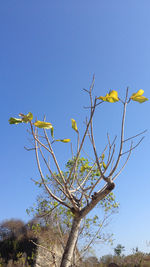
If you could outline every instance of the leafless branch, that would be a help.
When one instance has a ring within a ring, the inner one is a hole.
[[[38,147],[42,157],[50,173],[50,174],[56,182],[58,184],[62,187],[63,192],[65,195],[64,186],[62,184],[53,173],[49,166],[49,165],[41,149],[39,144],[38,143]]]
[[[46,190],[50,196],[63,205],[70,209],[72,208],[68,205],[68,204],[63,201],[58,197],[52,193],[52,192],[45,182],[43,173],[42,172],[42,171],[39,160],[38,153],[38,148],[36,139],[35,138],[35,143],[36,159],[38,168],[42,181],[43,184]]]
[[[127,103],[128,93],[128,89],[127,87],[126,94],[124,105],[122,120],[121,133],[120,147],[117,160],[116,159],[116,163],[114,167],[111,172],[110,171],[109,177],[112,177],[113,174],[117,168],[118,165],[121,157],[123,147],[124,135],[124,129],[125,121],[126,109]]]
[[[37,213],[36,218],[39,218],[46,217],[52,213],[58,206],[60,206],[61,203],[58,203],[57,206],[55,206],[50,210],[46,212],[42,212],[44,213],[38,215]]]
[[[126,165],[130,157],[132,150],[132,141],[131,143],[130,150],[128,151],[128,155],[126,160],[119,172],[114,176],[112,180],[114,181],[121,173]]]
[[[145,137],[142,137],[138,143],[133,147],[132,148],[131,152],[133,150],[138,146],[139,146],[139,145],[143,140]],[[123,156],[125,154],[129,153],[131,151],[129,150],[127,151],[122,153],[121,156]]]
[[[126,142],[139,136],[145,133],[146,131],[147,133],[147,129],[142,132],[136,135],[131,137],[124,140],[123,142]]]
[[[31,242],[38,247],[39,247],[51,253],[53,259],[52,264],[55,264],[55,267],[57,267],[56,260],[56,256],[54,251],[47,248],[46,247],[39,244],[38,244],[32,240],[29,241]],[[61,257],[57,255],[57,257],[60,257],[61,259]]]
[[[94,114],[95,109],[93,109],[91,114],[90,117],[89,121],[86,128],[81,142],[78,153],[77,153],[74,164],[71,170],[68,178],[67,181],[69,181],[76,165],[76,161],[77,162],[80,155],[80,153],[82,149],[86,135],[88,131],[88,129],[90,125],[90,123]],[[95,98],[95,102],[96,104],[96,100]]]
[[[24,146],[24,149],[28,151],[32,151],[36,149],[34,148],[28,148]]]
[[[65,186],[66,182],[65,179],[61,171],[58,163],[55,155],[50,142],[45,129],[44,128],[44,132],[46,140],[48,144],[49,148],[51,152],[51,154],[52,156],[56,166],[59,174]]]
[[[44,128],[44,132],[48,145],[51,152],[51,154],[52,156],[58,171],[61,178],[63,182],[66,193],[68,196],[68,198],[71,202],[75,210],[77,210],[78,209],[75,202],[74,201],[70,192],[67,185],[67,182],[64,177],[62,172],[61,171],[55,155],[50,142],[45,129]]]
[[[110,215],[106,215],[108,216],[105,216],[101,223],[101,226],[98,227],[98,229],[94,235],[92,235],[92,237],[90,241],[88,243],[80,252],[80,258],[77,260],[79,261],[90,247],[93,243],[94,245],[94,242],[98,235],[101,231],[104,225],[105,226],[106,226],[105,222],[107,221]],[[84,230],[84,225],[83,228]]]

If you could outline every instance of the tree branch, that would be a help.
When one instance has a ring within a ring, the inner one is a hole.
[[[117,168],[118,165],[120,160],[123,147],[124,135],[124,131],[125,119],[126,111],[127,101],[128,93],[128,89],[127,87],[126,94],[124,105],[123,113],[122,122],[121,133],[120,148],[117,160],[115,165],[111,172],[110,171],[109,177],[112,177],[113,174]]]

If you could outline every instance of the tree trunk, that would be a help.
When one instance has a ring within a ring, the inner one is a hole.
[[[73,254],[78,237],[80,227],[81,219],[80,217],[74,217],[72,224],[72,226],[67,243],[65,249],[62,259],[60,267],[70,267],[72,266],[72,262]]]

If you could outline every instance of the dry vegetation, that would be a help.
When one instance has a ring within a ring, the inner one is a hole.
[[[0,267],[30,267],[35,266],[38,244],[41,239],[43,243],[42,245],[48,248],[52,258],[55,258],[54,251],[50,250],[47,246],[47,244],[50,244],[52,249],[55,243],[59,248],[59,235],[54,228],[43,226],[39,226],[36,221],[32,221],[28,224],[24,224],[21,220],[10,220],[4,222],[0,224]],[[82,259],[82,262],[75,264],[74,267],[80,266],[81,267],[113,267],[117,266],[122,267],[150,267],[150,254],[145,254],[137,250],[133,250],[133,254],[126,256],[119,256],[107,255],[103,256],[100,260],[93,256]],[[64,240],[68,238],[65,237]],[[51,264],[48,266],[52,266]]]

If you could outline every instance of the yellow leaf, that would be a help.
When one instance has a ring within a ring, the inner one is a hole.
[[[83,172],[85,171],[85,166],[83,166],[85,165],[81,166],[80,171]]]
[[[53,127],[51,123],[43,121],[36,121],[34,124],[35,126],[39,128],[50,129]]]
[[[85,163],[85,164],[81,166],[80,171],[83,172],[86,170],[91,169],[91,165],[90,167],[88,163]]]
[[[71,119],[72,124],[72,128],[77,132],[78,132],[77,125],[76,121],[73,119]]]
[[[133,93],[131,97],[131,98],[134,97],[142,96],[144,92],[145,91],[141,89],[136,92],[138,93]]]
[[[54,141],[59,141],[65,143],[67,143],[71,141],[70,139],[58,139]]]
[[[19,116],[22,117],[22,122],[23,122],[27,123],[33,119],[33,115],[30,111],[27,115],[25,115],[21,113],[20,112]]]
[[[101,156],[102,160],[104,160],[105,155],[104,152]]]
[[[106,169],[106,165],[103,161],[103,168]]]
[[[148,100],[149,99],[143,96],[144,90],[141,89],[136,92],[138,93],[133,93],[131,97],[129,98],[132,99],[134,101],[136,101],[140,103],[142,103]]]
[[[105,94],[107,95],[103,97],[103,96],[98,97],[98,99],[112,103],[114,103],[118,101],[119,101],[118,94],[118,92],[114,90],[113,90],[108,93],[110,94]]]
[[[149,100],[147,99],[149,98],[147,98],[143,96],[138,96],[140,97],[137,97],[131,100],[136,101],[138,101],[136,102],[142,103]]]

